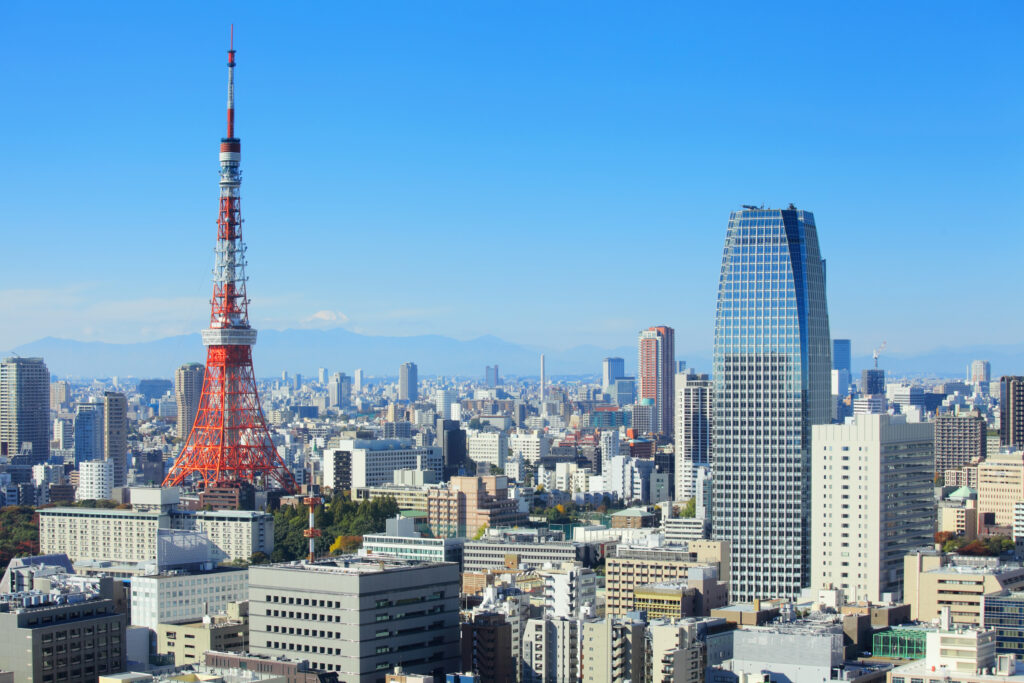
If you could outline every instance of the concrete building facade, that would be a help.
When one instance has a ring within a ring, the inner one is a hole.
[[[880,415],[859,415],[842,425],[815,425],[812,434],[812,469],[816,475],[812,498],[812,588],[842,588],[848,600],[881,602],[886,594],[897,596],[902,587],[903,558],[907,553],[932,542],[935,528],[933,430],[932,423],[908,423],[902,416]]]

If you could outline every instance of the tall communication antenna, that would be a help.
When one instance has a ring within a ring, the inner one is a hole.
[[[194,423],[183,449],[163,482],[164,486],[193,485],[199,487],[240,485],[246,483],[293,492],[297,490],[295,479],[276,450],[260,405],[252,362],[252,349],[258,332],[249,325],[245,267],[246,263],[240,212],[240,140],[235,137],[234,75],[235,61],[232,26],[228,65],[227,134],[220,142],[220,201],[209,329],[202,330],[202,339],[208,354],[202,392]]]

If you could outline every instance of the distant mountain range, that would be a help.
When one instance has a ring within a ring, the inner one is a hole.
[[[466,341],[438,335],[400,337],[364,335],[338,328],[327,330],[298,329],[261,331],[254,352],[254,366],[259,377],[275,376],[284,371],[312,376],[319,367],[350,373],[360,367],[369,375],[396,376],[401,362],[416,362],[421,376],[483,376],[485,366],[498,363],[502,375],[539,376],[539,355],[545,353],[548,376],[599,375],[604,356],[624,357],[628,374],[636,373],[636,347],[601,348],[590,344],[561,351],[516,344],[489,335]],[[47,337],[13,349],[21,356],[42,356],[55,376],[88,377],[128,376],[143,377],[172,377],[175,369],[185,362],[206,360],[199,333],[130,344],[87,342]],[[961,378],[972,359],[990,360],[994,377],[1004,374],[1024,374],[1024,343],[935,349],[917,354],[885,353],[878,364],[892,376],[934,375]],[[677,353],[677,357],[703,373],[711,369],[710,353]],[[854,357],[854,373],[872,364],[871,356]]]

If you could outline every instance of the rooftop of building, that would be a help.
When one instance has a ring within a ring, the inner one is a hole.
[[[616,512],[611,515],[613,517],[653,517],[654,514],[642,508],[630,508]]]
[[[965,679],[1006,683],[1024,682],[1024,662],[1012,660],[1008,663],[1012,670],[1008,673],[987,673],[983,674],[975,673],[967,673],[953,670],[947,667],[932,667],[926,658],[913,661],[894,668],[891,673],[895,677],[918,677],[932,679],[940,678],[946,681],[953,681]]]
[[[258,565],[251,569],[309,572],[344,575],[353,575],[376,574],[394,571],[400,571],[430,567],[446,566],[453,563],[434,562],[402,559],[387,555],[369,555],[365,556],[353,555],[345,555],[310,563],[306,561],[298,561],[268,565]]]

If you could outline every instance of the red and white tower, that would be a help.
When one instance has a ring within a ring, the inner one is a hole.
[[[201,397],[195,420],[184,447],[164,481],[164,487],[191,484],[202,487],[230,485],[245,482],[268,488],[281,488],[294,493],[297,483],[274,447],[258,398],[251,353],[258,332],[249,325],[245,269],[245,253],[240,212],[240,140],[234,136],[234,82],[235,53],[232,33],[228,70],[227,135],[220,144],[220,205],[214,267],[210,327],[202,331],[202,341],[209,351]]]

